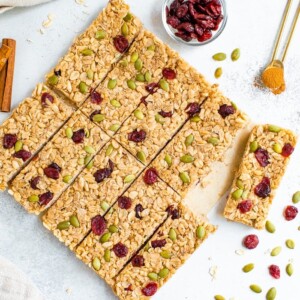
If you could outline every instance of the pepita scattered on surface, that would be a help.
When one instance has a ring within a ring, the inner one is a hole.
[[[300,202],[300,191],[296,191],[298,192],[294,193],[292,200],[294,204],[296,204]]]
[[[119,231],[118,227],[114,225],[110,225],[108,229],[110,233],[117,233]]]
[[[294,269],[292,264],[290,262],[286,267],[286,274],[287,272],[288,276],[292,276],[294,272]]]
[[[204,227],[199,225],[196,230],[196,234],[197,238],[202,240],[205,236],[206,232]]]
[[[144,119],[144,116],[143,112],[139,109],[137,109],[134,111],[134,115],[137,119],[142,120]]]
[[[103,201],[103,203],[102,201],[100,205],[103,211],[107,211],[109,208],[109,204],[105,201]]]
[[[112,90],[116,87],[117,83],[117,80],[115,79],[110,79],[108,82],[108,88]]]
[[[166,154],[164,159],[168,165],[170,167],[172,164],[172,157],[168,154]]]
[[[87,146],[84,147],[85,152],[89,154],[94,154],[96,152],[93,147],[87,145]]]
[[[39,196],[35,195],[32,195],[28,197],[28,201],[34,203],[34,202],[38,202],[39,200]]]
[[[108,233],[103,234],[100,239],[100,243],[105,243],[109,241],[111,237],[111,233],[110,232],[106,232]]]
[[[278,246],[279,247],[275,247],[271,252],[271,256],[277,256],[281,253],[282,247]]]
[[[128,37],[129,32],[129,28],[127,24],[128,23],[124,23],[121,28],[121,31],[122,35],[126,37],[127,35]]]
[[[68,184],[69,183],[72,181],[72,175],[65,175],[63,178],[63,182]]]
[[[119,131],[117,130],[121,127],[120,126],[119,124],[114,124],[110,126],[109,129],[109,130],[114,132]]]
[[[252,263],[245,265],[242,269],[244,273],[246,273],[250,272],[254,269],[255,265]]]
[[[15,143],[14,148],[16,153],[17,152],[23,149],[23,142],[19,140]]]
[[[207,142],[215,146],[217,146],[219,143],[219,139],[215,137],[210,137],[212,138],[209,138]]]
[[[87,48],[83,50],[82,49],[81,54],[84,56],[90,56],[94,53],[93,50]]]
[[[103,30],[99,30],[95,33],[95,37],[97,40],[101,40],[105,38],[106,36],[106,32]]]
[[[251,284],[253,285],[250,285],[250,289],[254,292],[257,293],[261,293],[262,291],[261,287],[255,284]]]
[[[226,300],[225,297],[224,297],[221,295],[215,295],[214,298],[216,300]]]
[[[190,183],[190,178],[188,173],[186,172],[180,172],[179,176],[183,183],[188,183],[186,184]]]
[[[282,146],[280,144],[276,143],[273,145],[273,149],[276,153],[281,154],[282,152]]]
[[[91,160],[87,165],[86,168],[89,170],[93,167],[94,161],[95,160]]]
[[[117,108],[121,107],[121,103],[115,99],[112,99],[110,102],[111,105]]]
[[[197,116],[193,116],[190,120],[191,122],[195,122],[196,123],[200,122],[201,119],[199,115],[195,115]]]
[[[150,272],[149,274],[148,272],[148,277],[150,280],[157,281],[158,279],[158,274],[154,273],[155,272]]]
[[[105,249],[104,255],[104,259],[106,262],[110,262],[111,255],[111,251],[109,249]]]
[[[286,239],[286,244],[287,248],[292,249],[296,248],[295,247],[295,242],[293,240],[289,239],[287,241]]]
[[[180,159],[181,162],[186,163],[190,163],[194,162],[194,157],[190,155],[187,154],[187,155],[182,156]]]
[[[69,127],[67,128],[65,133],[66,133],[67,138],[72,138],[73,134],[73,132],[72,128]]]
[[[139,58],[135,61],[134,66],[137,71],[141,71],[143,67],[143,63]]]
[[[274,287],[273,287],[267,292],[266,296],[266,300],[274,300],[276,298],[277,292],[276,288]]]
[[[126,22],[127,22],[131,21],[132,17],[133,17],[131,13],[127,13],[127,15],[122,19]]]
[[[190,146],[193,142],[194,141],[194,137],[191,133],[190,135],[186,137],[185,142],[186,147]]]
[[[224,61],[227,57],[228,56],[224,53],[221,52],[219,53],[214,54],[212,58],[216,61]]]
[[[231,54],[231,57],[232,61],[237,61],[240,57],[240,50],[241,49],[237,48],[233,50]]]
[[[223,74],[223,70],[222,67],[220,67],[216,69],[214,75],[216,79],[220,78]]]
[[[124,183],[131,183],[135,178],[135,176],[133,175],[127,175],[124,179]]]
[[[166,259],[170,259],[172,256],[171,252],[167,250],[163,250],[160,254],[161,257]]]
[[[59,80],[59,77],[55,75],[53,75],[49,77],[48,80],[49,85],[53,85],[52,86],[57,84]]]
[[[145,76],[143,74],[139,73],[140,74],[137,74],[135,79],[137,80],[135,81],[141,82],[145,82]]]
[[[152,76],[150,72],[148,71],[146,71],[144,75],[145,80],[146,82],[150,82],[152,80]]]
[[[127,81],[127,85],[129,89],[130,88],[132,90],[136,90],[136,82],[135,84],[134,80],[131,79]]]
[[[232,197],[236,200],[240,199],[242,197],[243,191],[242,189],[238,189],[232,193]]]
[[[276,230],[276,228],[274,224],[268,220],[265,225],[266,230],[270,233],[274,233]]]
[[[88,87],[86,83],[82,81],[81,81],[79,85],[79,89],[82,94],[86,94],[88,91]]]
[[[273,125],[269,125],[268,130],[271,132],[277,133],[281,131],[281,128],[277,126]]]

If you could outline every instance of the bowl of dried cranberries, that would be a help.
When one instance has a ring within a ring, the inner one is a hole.
[[[162,16],[164,26],[169,35],[175,40],[191,46],[197,46],[206,44],[216,39],[223,31],[226,25],[227,19],[227,14],[225,0],[165,0],[163,5]]]

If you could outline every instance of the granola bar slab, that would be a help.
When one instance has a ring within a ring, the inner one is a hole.
[[[247,122],[247,117],[216,89],[211,92],[209,96],[202,106],[200,113],[188,121],[173,139],[152,163],[159,173],[162,179],[165,181],[183,197],[186,195],[190,188],[200,181],[204,177],[209,174],[212,162],[222,160],[226,151],[231,145],[233,140],[239,130],[246,126]],[[227,110],[231,113],[222,114],[222,110]]]
[[[243,223],[250,226],[260,229],[264,228],[268,213],[277,189],[284,174],[291,155],[296,144],[296,137],[293,132],[273,125],[260,125],[254,127],[246,147],[242,162],[237,173],[224,211],[224,215],[227,219]]]
[[[121,300],[148,299],[156,293],[160,287],[164,285],[195,251],[211,233],[215,232],[215,227],[196,217],[186,208],[180,205],[178,215],[169,217],[167,221],[159,228],[156,234],[152,237],[148,243],[131,261],[121,272],[115,279],[115,284],[114,289],[116,294]]]
[[[33,92],[32,97],[26,99],[14,110],[12,114],[0,127],[0,190],[5,190],[9,182],[24,165],[26,161],[36,153],[64,123],[69,116],[73,113],[73,109],[66,104],[61,98],[51,91],[44,84],[38,84]]]
[[[72,102],[78,106],[86,99],[90,90],[95,88],[105,77],[111,69],[113,64],[119,60],[122,55],[126,51],[141,29],[141,23],[136,17],[129,13],[129,7],[121,0],[111,0],[106,7],[84,33],[77,38],[65,56],[60,61],[56,67],[47,76],[48,83],[69,98]]]
[[[145,184],[145,176],[149,176],[149,172],[154,170],[146,170],[131,187],[127,190],[125,194],[118,198],[117,202],[109,213],[105,217],[105,225],[100,232],[96,232],[97,226],[94,227],[91,232],[77,249],[76,253],[78,257],[96,271],[99,276],[106,280],[107,284],[112,284],[114,278],[126,263],[143,244],[154,232],[156,228],[160,226],[168,216],[168,208],[176,206],[181,199],[177,194],[162,181],[158,177],[152,185]],[[96,262],[99,262],[100,268]]]
[[[67,245],[72,250],[82,241],[91,228],[91,219],[97,215],[103,216],[107,211],[115,202],[119,196],[126,190],[141,171],[143,167],[136,159],[115,141],[111,140],[95,157],[93,161],[93,167],[85,169],[79,176],[70,188],[67,189],[57,201],[46,213],[42,218],[44,226],[53,232],[56,237]],[[109,160],[113,163],[113,170],[107,174],[104,173],[110,166]],[[102,174],[107,175],[102,178]]]
[[[28,212],[38,214],[43,211],[53,203],[70,184],[84,168],[84,165],[89,163],[93,156],[102,148],[109,138],[102,130],[87,119],[79,110],[72,117],[43,149],[16,177],[12,182],[9,191],[14,197]]]

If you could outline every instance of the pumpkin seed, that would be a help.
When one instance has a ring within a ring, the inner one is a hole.
[[[78,165],[84,165],[84,158],[79,158],[78,161]]]
[[[129,29],[127,24],[125,23],[124,23],[121,28],[121,32],[123,36],[126,36],[124,37],[128,36],[129,32]]]
[[[272,222],[268,221],[267,221],[265,225],[266,230],[270,233],[274,233],[276,231],[276,227],[275,226]]]
[[[246,273],[251,272],[254,268],[254,264],[252,263],[245,265],[242,269],[244,273]]]
[[[281,131],[281,128],[277,126],[273,125],[269,125],[268,130],[271,132],[277,133]]]
[[[95,37],[97,40],[101,40],[105,38],[106,36],[106,32],[103,30],[99,30],[95,33]]]
[[[130,61],[133,63],[135,63],[139,57],[139,54],[136,52],[134,52],[131,56]]]
[[[137,80],[135,81],[141,82],[145,82],[145,76],[143,74],[139,73],[140,74],[137,74],[135,79]]]
[[[93,147],[87,145],[87,146],[84,147],[84,149],[87,153],[92,154],[94,154],[96,152]]]
[[[72,175],[65,175],[63,178],[63,182],[69,184],[72,180]]]
[[[243,191],[242,189],[238,189],[232,193],[232,197],[236,200],[240,199],[242,197]]]
[[[137,151],[137,157],[141,162],[146,163],[146,158],[147,158],[144,152],[143,151],[139,151],[138,153]]]
[[[300,191],[299,191],[295,193],[294,194],[292,200],[294,204],[296,204],[300,202]]]
[[[250,152],[253,153],[254,152],[258,149],[259,145],[257,141],[252,141],[250,144]]]
[[[114,124],[112,125],[108,128],[109,130],[114,132],[119,131],[117,130],[121,127],[120,126],[119,124]]]
[[[205,236],[206,232],[206,231],[204,227],[199,225],[196,230],[196,234],[197,238],[202,240]]]
[[[32,195],[28,197],[28,201],[34,203],[39,201],[39,196],[36,195]]]
[[[81,93],[86,94],[88,91],[88,87],[86,83],[84,82],[80,82],[79,87],[79,89]]]
[[[137,89],[136,88],[136,83],[132,80],[128,80],[127,83],[128,88],[129,88],[133,90]]]
[[[121,103],[115,99],[111,99],[113,100],[110,100],[110,104],[115,107],[117,108],[121,107]]]
[[[143,67],[143,61],[142,63],[141,58],[140,60],[139,58],[135,61],[134,66],[137,71],[141,71]]]
[[[262,291],[261,287],[255,284],[251,285],[250,284],[250,288],[253,292],[257,293],[261,293]]]
[[[116,87],[117,83],[117,80],[115,79],[110,79],[108,82],[108,87],[111,91],[112,90]]]
[[[188,183],[186,184],[190,183],[190,178],[187,172],[181,172],[180,171],[179,176],[183,183]]]
[[[150,280],[157,281],[158,279],[158,274],[154,273],[155,272],[150,272],[149,274],[148,272],[148,277]]]
[[[103,201],[103,203],[102,201],[100,205],[103,211],[107,211],[108,210],[110,206],[109,205],[106,201]]]
[[[70,222],[68,221],[64,221],[60,222],[57,226],[57,229],[62,230],[67,230],[70,226]]]
[[[287,276],[292,276],[294,272],[294,269],[292,264],[291,263],[287,265],[286,268],[286,273],[289,275]]]
[[[276,143],[273,145],[273,149],[276,153],[281,154],[282,152],[282,146],[280,144]]]
[[[118,227],[114,225],[110,225],[108,229],[110,233],[113,233],[111,234],[116,233],[119,231]]]
[[[87,48],[83,50],[82,49],[81,54],[84,56],[90,56],[94,53],[93,50]]]
[[[49,77],[48,80],[49,85],[56,85],[58,83],[59,79],[59,77],[55,75],[53,75]]]
[[[126,68],[128,66],[128,62],[125,58],[124,60],[120,61],[120,65]]]
[[[107,147],[106,151],[105,156],[110,156],[114,150],[114,148],[112,144],[111,144]]]
[[[186,164],[191,163],[196,159],[191,155],[187,154],[185,155],[184,155],[180,157],[180,161]]]
[[[168,235],[169,235],[169,238],[173,241],[175,241],[177,238],[177,234],[175,230],[176,229],[171,228]]]
[[[84,159],[84,164],[86,165],[91,161],[92,157],[91,155],[87,155]]]
[[[244,185],[242,180],[240,179],[239,178],[236,182],[236,186],[240,189],[244,189]]]
[[[149,51],[155,51],[156,47],[154,44],[147,47],[148,52]]]
[[[101,267],[101,263],[99,258],[97,257],[95,257],[92,262],[92,264],[93,268],[97,271],[99,271]]]
[[[293,240],[289,239],[287,241],[286,239],[286,244],[287,248],[292,249],[296,248],[295,247],[295,242]]]
[[[223,70],[222,67],[220,67],[216,69],[214,75],[216,79],[220,78],[223,74]]]
[[[144,114],[143,113],[140,109],[136,109],[134,112],[134,115],[137,119],[142,120],[144,118]]]
[[[170,167],[172,164],[172,159],[170,155],[168,154],[166,154],[164,159],[168,165]]]
[[[73,132],[72,128],[68,127],[65,132],[65,133],[68,139],[69,137],[69,139],[72,138],[73,134]]]
[[[86,136],[88,138],[90,135],[90,131],[86,128],[84,130],[85,134],[85,138]]]
[[[166,278],[169,274],[169,269],[167,268],[162,268],[164,269],[160,270],[158,274],[160,278]]]
[[[135,178],[135,176],[133,175],[127,175],[124,179],[124,183],[131,183]]]
[[[86,168],[89,170],[93,167],[94,161],[95,160],[91,160],[87,165]]]
[[[212,58],[217,61],[221,61],[225,60],[227,56],[226,55],[226,54],[221,52],[219,53],[214,54]]]
[[[266,300],[274,300],[276,298],[277,292],[276,288],[275,287],[271,288],[267,293],[266,296]]]
[[[227,300],[221,295],[215,295],[214,298],[216,300]]]
[[[277,256],[281,253],[282,247],[278,246],[279,247],[275,247],[271,252],[271,256]]]
[[[23,142],[19,140],[15,143],[14,148],[16,153],[17,152],[23,149]]]
[[[201,119],[199,115],[195,115],[197,116],[193,116],[190,120],[192,122],[198,123]]]
[[[240,50],[241,49],[237,48],[233,50],[231,54],[231,57],[232,61],[237,61],[240,57]]]
[[[106,232],[108,233],[103,234],[100,239],[100,243],[105,243],[109,241],[111,237],[111,233],[110,232]]]
[[[73,227],[78,228],[80,227],[80,223],[76,215],[72,215],[74,216],[71,216],[69,221],[70,223]]]
[[[167,92],[169,92],[169,86],[168,82],[164,79],[161,79],[159,82],[159,84],[160,88]]]
[[[104,253],[104,259],[106,262],[110,262],[111,255],[111,251],[108,249],[106,249]]]
[[[150,82],[152,80],[152,76],[150,72],[148,71],[146,71],[144,75],[145,80],[146,82]]]
[[[214,137],[212,137],[208,139],[208,143],[213,144],[211,145],[217,146],[219,143],[219,139]]]
[[[185,142],[186,147],[190,146],[193,142],[194,141],[194,137],[191,133],[190,135],[186,137]]]
[[[171,252],[167,250],[163,250],[160,254],[161,257],[166,259],[170,259],[172,256]]]
[[[164,124],[165,120],[165,118],[159,114],[156,114],[155,117],[155,121],[160,124]]]
[[[131,20],[133,17],[131,13],[127,13],[127,15],[122,19],[126,22],[132,21]]]

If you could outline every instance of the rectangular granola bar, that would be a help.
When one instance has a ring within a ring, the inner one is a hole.
[[[12,114],[0,127],[0,190],[5,190],[9,182],[25,164],[26,160],[35,155],[58,129],[63,125],[66,120],[73,113],[73,109],[66,104],[63,100],[50,90],[44,84],[38,84],[34,91],[31,98],[27,98],[16,108]]]
[[[132,260],[121,272],[115,279],[115,284],[114,289],[116,294],[121,300],[148,299],[156,293],[158,289],[164,285],[195,251],[211,233],[215,232],[215,227],[196,217],[186,207],[179,205],[179,215],[175,218],[169,217],[167,221],[159,228],[156,234],[152,237],[148,243]]]
[[[141,23],[136,17],[129,13],[129,6],[121,0],[110,0],[107,6],[85,32],[78,37],[73,44],[66,55],[62,58],[56,67],[47,75],[48,83],[66,96],[78,106],[85,100],[90,90],[96,88],[111,69],[113,64],[117,62],[133,41],[141,29]]]
[[[115,203],[117,199],[129,186],[142,170],[143,166],[129,153],[115,141],[111,140],[93,159],[93,166],[84,170],[75,181],[62,195],[57,201],[46,213],[43,217],[43,223],[45,227],[52,231],[55,236],[72,250],[82,241],[91,228],[91,219],[97,215],[103,216],[111,206]],[[105,174],[109,167],[109,161],[113,162],[113,170],[109,174]],[[67,222],[71,221],[71,225]]]
[[[139,35],[133,44],[128,53],[115,67],[86,102],[82,105],[81,110],[111,136],[114,135],[121,125],[130,115],[133,111],[141,102],[141,98],[149,94],[146,88],[149,84],[157,82],[160,80],[163,68],[165,67],[169,57],[167,47],[149,31],[143,30]]]
[[[247,122],[247,117],[216,89],[211,91],[209,96],[202,106],[199,114],[187,122],[174,138],[152,163],[153,167],[157,170],[161,178],[166,182],[183,197],[186,195],[190,188],[200,181],[209,173],[212,162],[222,160],[226,151],[231,145],[234,138],[239,130],[246,126]],[[222,111],[227,109],[229,113],[222,114]]]
[[[110,138],[99,128],[87,119],[79,110],[72,117],[65,125],[30,163],[17,176],[11,184],[9,193],[14,196],[15,200],[21,204],[28,212],[38,214],[43,211],[53,203],[70,184],[84,168],[84,165],[89,163],[95,153],[99,151]]]
[[[277,189],[284,174],[291,155],[296,144],[296,137],[293,132],[273,125],[262,125],[254,127],[246,147],[242,162],[235,178],[224,212],[224,216],[230,220],[240,222],[258,229],[264,228],[268,213]]]
[[[144,180],[144,176],[148,176],[151,171],[146,170],[134,183],[118,200],[111,210],[105,217],[105,226],[100,226],[104,229],[97,232],[98,227],[92,225],[92,231],[80,245],[76,251],[77,257],[94,269],[97,274],[104,279],[109,284],[113,284],[113,279],[136,252],[164,221],[168,214],[167,209],[177,205],[181,198],[161,180],[156,177],[156,182],[150,185],[146,184]],[[97,223],[95,218],[92,222]]]

